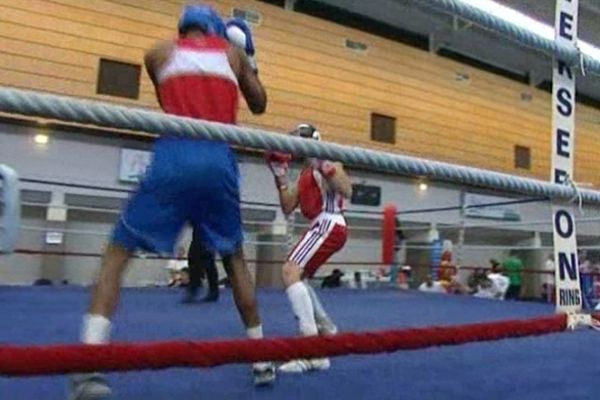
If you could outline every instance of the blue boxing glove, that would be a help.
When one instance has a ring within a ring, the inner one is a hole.
[[[251,30],[247,23],[243,19],[235,18],[226,23],[226,37],[232,45],[243,51],[246,55],[250,65],[255,72],[257,72],[257,67],[255,57],[255,49]]]

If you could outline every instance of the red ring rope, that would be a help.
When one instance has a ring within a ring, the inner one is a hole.
[[[184,341],[133,343],[115,343],[104,345],[1,346],[0,351],[0,374],[11,376],[29,376],[101,371],[121,371],[178,367],[210,367],[233,363],[247,363],[261,361],[286,361],[291,359],[356,354],[370,354],[418,349],[436,346],[462,344],[472,342],[545,334],[564,331],[568,322],[565,314],[526,320],[515,320],[472,324],[466,325],[339,334],[335,336],[318,336],[306,338],[279,338],[256,340]]]

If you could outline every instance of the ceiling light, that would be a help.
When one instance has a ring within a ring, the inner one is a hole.
[[[37,144],[41,145],[45,145],[47,144],[49,140],[49,136],[45,134],[36,134],[34,138],[34,142]]]

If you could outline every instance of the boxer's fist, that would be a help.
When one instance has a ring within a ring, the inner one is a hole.
[[[276,184],[278,188],[285,188],[288,184],[288,176],[289,164],[292,158],[293,157],[289,154],[273,151],[267,151],[264,156],[267,163],[269,167],[275,178]]]
[[[244,20],[236,18],[231,20],[226,23],[226,37],[231,44],[241,50],[245,53],[252,68],[256,71],[257,69],[255,57],[255,50],[253,37],[249,26]]]

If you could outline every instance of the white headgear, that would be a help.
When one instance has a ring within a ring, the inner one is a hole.
[[[313,139],[316,140],[321,140],[321,136],[319,131],[318,131],[316,127],[310,124],[302,123],[301,125],[300,123],[292,133],[293,134],[300,137]]]

